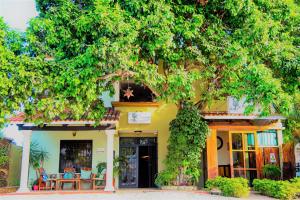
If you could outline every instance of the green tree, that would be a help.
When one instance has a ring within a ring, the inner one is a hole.
[[[38,173],[39,168],[43,168],[44,161],[48,159],[49,159],[49,153],[41,148],[38,143],[34,142],[31,142],[30,147],[30,151],[29,162],[30,166],[32,166],[36,173],[36,177],[38,180],[39,176],[39,171]]]
[[[80,118],[100,119],[104,112],[103,103],[99,96],[104,91],[114,91],[112,86],[115,81],[129,78],[149,86],[160,99],[168,100],[176,103],[194,98],[199,93],[196,104],[200,109],[213,99],[221,99],[228,95],[238,97],[245,96],[250,105],[246,112],[251,112],[255,104],[260,104],[265,115],[269,114],[270,105],[274,105],[281,113],[288,114],[293,104],[294,96],[299,93],[299,47],[300,43],[299,34],[299,2],[291,0],[287,1],[279,0],[272,1],[264,0],[229,1],[213,0],[180,0],[146,0],[36,0],[39,16],[31,20],[30,25],[25,34],[18,34],[8,29],[1,19],[0,50],[1,48],[0,68],[1,120],[16,110],[24,109],[28,119],[38,114],[39,118],[33,118],[38,122],[51,120],[54,116]]]

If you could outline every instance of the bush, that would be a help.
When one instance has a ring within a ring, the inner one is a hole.
[[[284,181],[278,181],[266,179],[258,180],[260,179],[255,179],[253,182],[254,190],[259,192],[264,195],[272,197],[279,199],[294,199],[299,191],[299,187],[296,185],[300,183],[299,182],[298,180],[293,180],[296,182]]]
[[[219,177],[214,178],[216,179],[207,180],[206,185],[206,187],[210,190],[217,188],[222,191],[222,195],[226,196],[239,197],[245,197],[249,196],[250,189],[248,185],[248,180],[243,178],[233,178]]]
[[[161,171],[157,176],[155,180],[155,182],[156,186],[160,187],[163,186],[172,185],[172,181],[171,183],[170,180],[174,180],[176,177],[176,173],[171,173],[170,171],[164,170],[165,171]]]
[[[281,171],[279,167],[273,164],[267,164],[263,166],[263,173],[266,178],[270,179],[277,180],[279,179],[281,175]]]
[[[300,192],[300,177],[292,179],[290,181],[296,189],[299,196]]]

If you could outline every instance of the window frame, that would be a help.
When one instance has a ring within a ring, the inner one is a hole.
[[[59,164],[58,169],[59,173],[63,173],[64,169],[61,169],[62,164],[61,151],[62,145],[65,141],[65,143],[74,144],[72,145],[80,143],[85,144],[83,143],[87,144],[85,145],[90,144],[90,149],[89,149],[91,152],[91,156],[90,160],[88,164],[90,166],[83,166],[85,167],[92,168],[93,162],[93,140],[71,140],[65,139],[67,140],[60,140],[59,153]],[[78,171],[75,172],[79,173]],[[66,162],[65,160],[64,162]]]
[[[275,129],[267,129],[269,130],[257,131],[256,135],[257,133],[257,144],[259,148],[270,147],[279,147],[279,140],[278,131]],[[271,133],[275,133],[276,137],[276,141],[277,145],[263,145],[265,144],[261,145],[260,142],[259,137],[261,133],[266,134]],[[275,132],[270,132],[270,131],[274,131]]]

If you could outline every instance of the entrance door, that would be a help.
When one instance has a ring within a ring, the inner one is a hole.
[[[250,184],[254,178],[257,178],[257,165],[256,160],[257,144],[256,133],[254,132],[245,132],[239,131],[241,132],[235,131],[237,132],[230,132],[229,135],[230,164],[231,168],[231,176],[234,177],[242,177],[246,178],[250,180]]]
[[[138,178],[137,174],[138,166],[138,154],[137,149],[136,147],[132,147],[129,146],[125,147],[120,147],[120,158],[122,158],[122,162],[120,164],[120,170],[121,168],[120,175],[120,187],[132,187],[134,188],[138,186]]]
[[[120,187],[126,188],[144,188],[155,187],[154,183],[155,177],[157,173],[157,145],[156,138],[120,138],[120,157],[122,161],[120,164],[121,167],[119,183]]]

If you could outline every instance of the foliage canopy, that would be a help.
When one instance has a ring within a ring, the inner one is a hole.
[[[195,93],[200,93],[197,104],[201,108],[210,100],[231,95],[238,97],[246,96],[248,101],[254,104],[259,103],[263,108],[263,114],[268,114],[270,104],[274,105],[282,113],[288,113],[294,100],[294,95],[299,92],[299,65],[300,57],[299,48],[300,44],[299,33],[299,1],[267,0],[224,1],[218,0],[181,0],[146,0],[37,0],[38,17],[32,19],[26,33],[20,34],[11,30],[0,19],[0,123],[4,123],[4,118],[15,111],[24,109],[28,119],[39,114],[35,120],[47,121],[56,116],[64,117],[99,119],[104,114],[103,102],[99,96],[105,91],[113,91],[113,82],[129,77],[148,86],[162,99],[166,99],[176,102],[195,98]]]

